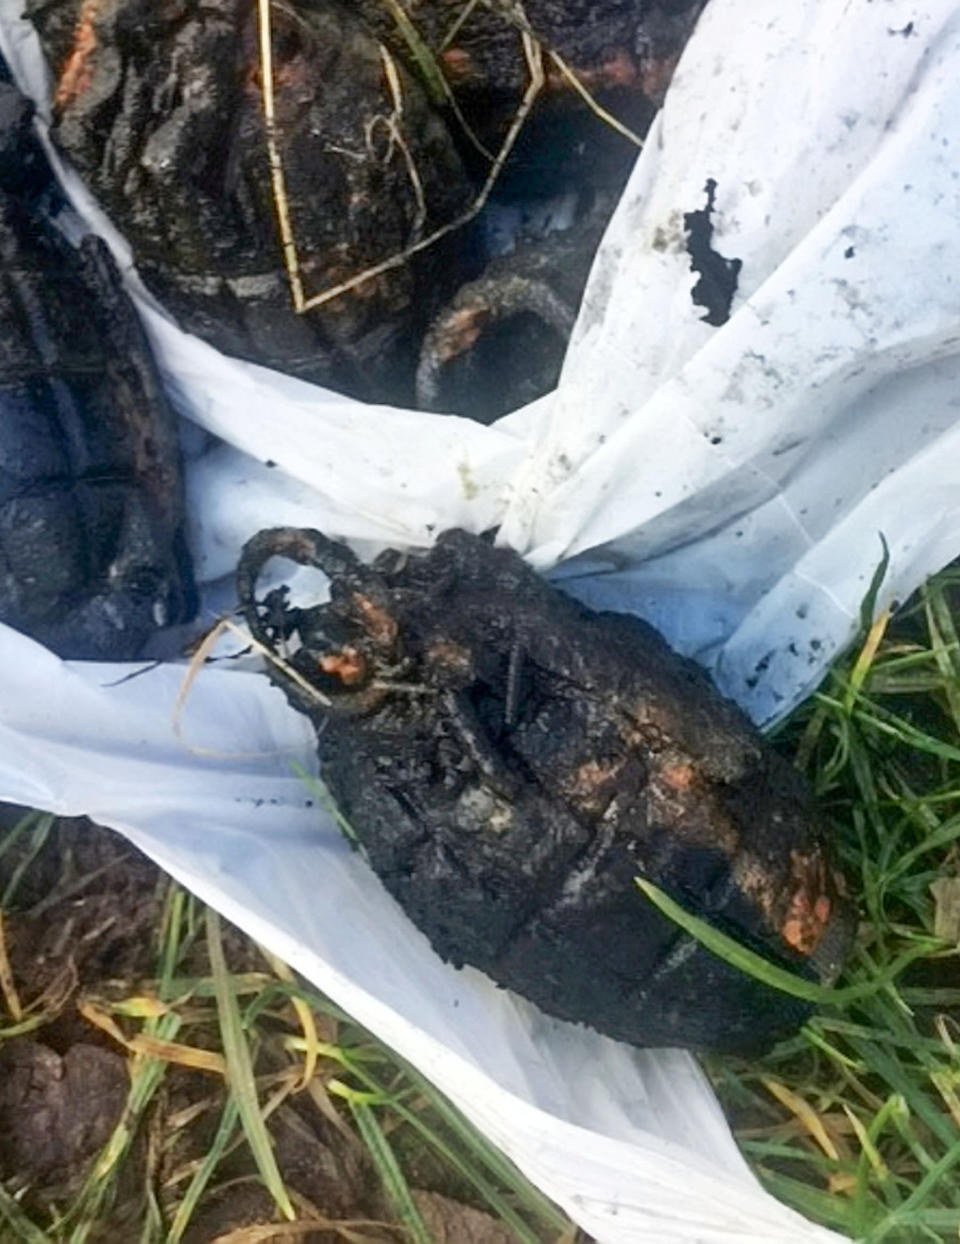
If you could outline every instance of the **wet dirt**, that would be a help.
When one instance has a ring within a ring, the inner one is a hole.
[[[514,1233],[496,1223],[489,1215],[448,1199],[438,1194],[419,1190],[413,1194],[415,1203],[429,1232],[434,1244],[515,1244],[516,1238]]]
[[[737,289],[742,260],[738,258],[726,258],[714,249],[712,243],[714,231],[713,216],[717,186],[716,181],[711,178],[705,183],[704,192],[706,203],[704,207],[684,214],[683,220],[691,271],[699,276],[691,292],[692,303],[704,308],[707,313],[700,317],[704,322],[716,327],[722,326],[729,319],[732,302]]]
[[[241,559],[237,590],[250,627],[261,642],[292,641],[291,666],[328,699],[324,705],[273,665],[269,674],[317,725],[323,776],[375,872],[443,958],[457,966],[471,964],[555,1015],[631,1043],[753,1053],[798,1027],[807,1007],[741,973],[684,934],[639,893],[634,878],[643,876],[750,948],[804,975],[831,978],[846,953],[853,929],[841,886],[803,781],[766,743],[742,712],[719,695],[699,666],[673,653],[657,632],[633,616],[593,613],[548,585],[513,552],[461,531],[446,532],[426,555],[383,554],[370,568],[316,532],[280,528],[253,537]],[[254,595],[259,568],[273,555],[318,566],[332,579],[329,604],[284,613],[282,595],[271,593],[263,613]]]
[[[118,1055],[94,1045],[77,1042],[62,1057],[48,1046],[24,1037],[0,1046],[0,1178],[14,1178],[29,1187],[43,1190],[38,1194],[51,1203],[76,1195],[93,1159],[105,1144],[121,1114],[129,1086],[125,1060]]]

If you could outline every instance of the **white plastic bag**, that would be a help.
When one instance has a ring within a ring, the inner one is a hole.
[[[951,0],[824,5],[816,0],[711,0],[687,50],[596,261],[558,392],[486,429],[463,419],[368,407],[224,356],[178,331],[130,277],[168,383],[185,415],[222,438],[223,446],[191,463],[188,482],[199,571],[213,599],[245,538],[262,526],[296,521],[369,542],[424,544],[445,526],[492,527],[544,569],[563,557],[556,575],[588,601],[638,611],[710,665],[721,686],[763,721],[789,709],[814,683],[851,633],[885,533],[892,555],[883,600],[901,597],[960,550],[960,508],[955,487],[960,411],[960,19]],[[118,667],[62,664],[31,641],[0,628],[5,693],[0,708],[0,796],[63,813],[85,813],[122,831],[185,884],[298,969],[429,1076],[550,1195],[603,1244],[703,1244],[834,1240],[763,1194],[747,1170],[694,1059],[676,1052],[638,1052],[544,1016],[474,972],[443,966],[291,775],[291,760],[313,769],[312,732],[262,676],[237,666],[208,668],[196,679],[177,735],[172,712],[183,669],[168,665],[117,685]],[[717,328],[701,320],[682,217],[705,208],[707,179],[717,183],[711,247],[742,264],[729,320]],[[47,98],[38,47],[16,0],[0,0],[0,48],[35,99]],[[62,176],[77,209],[130,266],[124,245],[68,169]]]

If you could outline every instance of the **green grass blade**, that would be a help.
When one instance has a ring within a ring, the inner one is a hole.
[[[431,51],[425,43],[405,10],[398,0],[381,0],[390,12],[416,66],[422,81],[434,105],[443,107],[447,100],[448,93],[443,76]]]
[[[211,908],[206,909],[207,948],[213,977],[223,1049],[227,1067],[227,1083],[235,1100],[246,1137],[262,1179],[284,1217],[293,1222],[296,1215],[278,1169],[271,1141],[260,1108],[249,1047],[243,1028],[238,1004],[224,955],[219,917]]]
[[[927,624],[937,668],[942,680],[942,688],[956,729],[960,734],[960,643],[951,608],[940,585],[931,582],[922,591],[926,604]]]
[[[929,1193],[942,1186],[942,1180],[949,1170],[960,1163],[960,1139],[958,1139],[926,1174],[903,1204],[898,1214],[899,1217],[907,1217],[911,1211],[919,1210]]]
[[[143,1225],[139,1244],[159,1244],[163,1239],[163,1219],[154,1189],[147,1188],[145,1194],[145,1208]]]
[[[890,558],[889,546],[883,533],[879,533],[882,549],[882,556],[876,567],[867,590],[862,601],[860,611],[860,621],[862,632],[868,632],[873,622],[878,595],[889,566]]]
[[[17,1202],[0,1183],[0,1222],[5,1223],[13,1234],[8,1236],[5,1232],[0,1239],[22,1241],[26,1244],[55,1244],[55,1241],[31,1221]]]
[[[323,808],[335,822],[346,840],[355,848],[362,850],[359,840],[352,826],[340,811],[325,783],[319,777],[311,775],[297,762],[291,762],[289,767],[314,797],[319,806]]]
[[[132,1079],[122,1116],[102,1150],[75,1201],[64,1216],[64,1221],[75,1224],[68,1238],[70,1244],[84,1244],[93,1229],[97,1227],[114,1192],[118,1173],[135,1137],[137,1127],[165,1075],[167,1064],[160,1059],[148,1058],[140,1062]],[[166,1016],[158,1034],[172,1040],[181,1022],[176,1015]]]
[[[56,818],[51,814],[43,814],[38,816],[31,827],[32,831],[29,844],[24,856],[13,870],[0,900],[0,906],[5,910],[10,906],[22,878],[40,852],[48,837]]]
[[[774,989],[818,1006],[842,1007],[853,1001],[863,999],[886,988],[910,962],[929,953],[934,944],[920,945],[900,956],[887,970],[870,981],[838,989],[823,986],[798,976],[772,963],[705,921],[689,912],[653,883],[638,877],[635,882],[644,895],[665,915],[697,940],[707,949],[732,966]]]
[[[367,1060],[365,1049],[341,1050],[334,1052],[337,1058],[364,1086],[373,1099],[389,1108],[411,1126],[481,1193],[492,1210],[500,1215],[521,1241],[528,1239],[529,1229],[482,1173],[481,1166],[515,1197],[516,1203],[535,1219],[539,1219],[550,1229],[562,1233],[569,1225],[568,1221],[546,1197],[530,1184],[510,1160],[475,1129],[446,1099],[432,1083],[407,1064],[400,1062],[406,1081],[417,1095],[424,1098],[433,1112],[463,1148],[469,1159],[465,1162],[417,1114],[406,1107],[397,1092],[391,1093],[364,1064]],[[386,1060],[383,1052],[372,1060],[381,1064]]]
[[[177,1209],[165,1240],[165,1244],[179,1244],[203,1194],[233,1136],[239,1117],[239,1110],[236,1096],[230,1096],[225,1104],[217,1131],[205,1156],[193,1176],[184,1196]]]
[[[828,1192],[791,1177],[776,1173],[761,1167],[759,1173],[766,1188],[779,1199],[792,1205],[805,1215],[829,1227],[850,1233],[852,1226],[851,1204]]]
[[[490,1142],[451,1105],[435,1086],[421,1075],[408,1067],[407,1074],[409,1079],[429,1102],[433,1110],[475,1160],[482,1163],[490,1174],[512,1193],[528,1212],[541,1220],[551,1229],[561,1233],[569,1226],[568,1221],[552,1202],[530,1183],[504,1153]]]
[[[875,704],[861,700],[855,714],[857,720],[896,743],[909,746],[945,761],[960,763],[960,748],[937,738],[915,727],[906,719]]]
[[[393,1205],[413,1244],[433,1244],[432,1237],[412,1198],[409,1187],[393,1152],[372,1108],[363,1101],[351,1097],[347,1099],[358,1131],[380,1176],[385,1190]]]
[[[894,1093],[889,1096],[887,1100],[871,1121],[865,1132],[857,1167],[856,1183],[853,1199],[853,1219],[855,1233],[859,1236],[866,1233],[870,1225],[870,1216],[868,1209],[871,1180],[877,1177],[872,1165],[880,1158],[876,1143],[890,1120],[898,1116],[903,1120],[908,1113],[906,1104],[900,1096]]]
[[[157,993],[160,1000],[167,1001],[176,996],[171,990],[171,986],[181,954],[181,932],[183,924],[185,893],[179,885],[172,881],[168,885],[160,931],[160,960]]]
[[[128,1095],[122,1115],[75,1199],[61,1219],[64,1225],[72,1225],[68,1244],[83,1244],[103,1217],[124,1161],[132,1145],[138,1127],[166,1074],[167,1064],[161,1058],[134,1059]],[[182,952],[181,933],[184,892],[172,882],[169,886],[159,933],[160,948],[160,975],[157,992],[164,993]],[[181,1025],[180,1016],[170,1012],[145,1022],[144,1031],[161,1039],[174,1040]]]
[[[429,1106],[464,1145],[469,1161],[462,1158],[437,1132],[395,1095],[391,1095],[374,1077],[364,1070],[359,1076],[370,1091],[378,1096],[389,1109],[411,1127],[434,1150],[448,1166],[471,1184],[489,1206],[511,1229],[521,1244],[538,1244],[540,1238],[518,1215],[513,1208],[481,1172],[481,1164],[496,1165],[496,1172],[502,1183],[509,1187],[527,1211],[547,1221],[552,1228],[562,1231],[567,1222],[542,1195],[531,1188],[516,1169],[502,1170],[501,1162],[507,1162],[497,1150],[491,1150],[502,1161],[489,1161],[487,1150],[491,1148],[450,1106],[429,1082],[408,1072],[408,1078],[414,1081],[417,1095],[425,1098]]]
[[[36,812],[28,812],[17,820],[6,832],[0,840],[0,859],[12,848],[22,835],[34,826],[43,814]]]

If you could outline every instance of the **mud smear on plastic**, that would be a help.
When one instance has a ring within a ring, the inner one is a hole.
[[[699,318],[713,326],[722,326],[730,317],[731,305],[737,289],[742,260],[738,258],[729,259],[719,254],[712,246],[714,227],[712,216],[714,211],[717,183],[710,177],[703,186],[706,197],[706,207],[684,214],[683,220],[691,271],[700,275],[691,293],[693,303],[706,309],[706,314]]]

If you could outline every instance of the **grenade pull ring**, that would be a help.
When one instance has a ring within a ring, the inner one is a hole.
[[[376,710],[393,688],[377,675],[397,673],[397,623],[386,607],[386,593],[378,575],[366,567],[348,547],[311,528],[278,527],[261,531],[245,545],[237,569],[238,600],[253,639],[279,657],[278,642],[297,634],[301,647],[280,663],[271,662],[271,677],[294,697],[303,712],[316,713],[321,703],[323,715],[361,716]],[[331,581],[331,602],[306,610],[289,606],[284,588],[257,600],[256,586],[265,564],[275,556],[318,569]],[[302,678],[324,695],[311,698],[300,682]],[[294,669],[301,679],[295,679],[284,671],[284,663]]]

